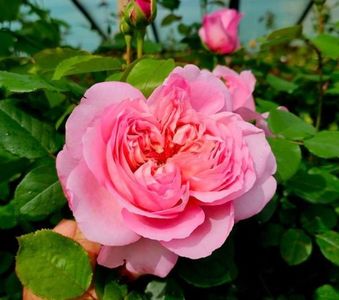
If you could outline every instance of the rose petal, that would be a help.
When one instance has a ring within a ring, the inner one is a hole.
[[[270,176],[265,180],[261,183],[257,183],[253,188],[244,195],[233,202],[234,206],[235,216],[235,220],[237,221],[248,218],[260,212],[264,208],[267,203],[273,196],[275,192],[277,183],[274,177]]]
[[[96,180],[84,163],[80,163],[71,173],[68,179],[66,188],[71,197],[71,209],[81,231],[87,239],[93,241],[106,245],[125,245],[134,242],[140,238],[137,234],[126,227],[122,219],[120,207],[115,200],[106,190],[99,186]]]
[[[125,209],[122,212],[124,220],[129,228],[134,231],[138,234],[144,237],[153,239],[157,240],[168,241],[174,238],[184,238],[190,235],[198,226],[204,222],[205,216],[203,211],[200,207],[196,206],[188,206],[179,216],[172,219],[154,219],[138,215],[133,214]]]
[[[204,207],[205,216],[205,222],[201,225],[188,237],[184,239],[176,239],[166,242],[161,242],[162,245],[171,251],[177,254],[177,255],[193,259],[197,259],[209,256],[213,251],[222,246],[229,234],[234,224],[234,213],[232,203],[226,203],[228,204],[218,206]]]
[[[90,127],[93,121],[104,112],[107,107],[117,104],[126,99],[145,99],[141,92],[127,83],[119,82],[102,82],[94,85],[87,90],[79,105],[75,108],[66,123],[66,143],[73,157],[80,159],[82,152],[82,137],[88,127]]]
[[[143,238],[136,242],[125,246],[117,247],[110,247],[106,246],[102,247],[98,257],[98,262],[99,264],[109,268],[115,268],[126,263],[126,269],[136,275],[150,274],[162,277],[167,276],[176,263],[178,256],[165,248],[158,242]]]

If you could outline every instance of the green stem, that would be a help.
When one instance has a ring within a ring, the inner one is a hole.
[[[132,36],[127,34],[125,35],[126,49],[126,60],[127,64],[130,64],[131,63],[132,53]]]
[[[136,32],[137,44],[137,58],[140,59],[142,57],[143,53],[144,38],[145,34],[145,30],[139,30]]]

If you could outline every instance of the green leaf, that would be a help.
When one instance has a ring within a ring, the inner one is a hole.
[[[271,74],[269,74],[266,79],[267,83],[270,85],[275,89],[280,92],[292,93],[299,87],[294,83],[283,79]]]
[[[61,48],[57,47],[59,48],[45,49],[43,50],[34,55],[33,58],[35,63],[32,71],[38,71],[39,73],[54,72],[58,64],[64,60],[71,58],[75,56],[87,55],[90,53],[80,50],[76,50],[68,48]]]
[[[339,199],[339,181],[337,177],[331,174],[324,170],[315,168],[307,172],[301,170],[292,178],[288,181],[286,186],[292,191],[300,197],[309,202],[314,203],[322,204],[333,203]]]
[[[287,43],[294,39],[301,37],[302,33],[302,28],[299,24],[295,26],[288,27],[280,29],[279,29],[271,33],[266,37],[265,41],[261,46],[262,50],[263,49],[273,46],[276,46],[282,44]]]
[[[162,19],[161,24],[163,26],[167,26],[177,21],[179,21],[183,18],[182,17],[171,13],[172,14],[170,14],[166,16]]]
[[[312,205],[304,211],[302,213],[300,220],[303,226],[308,232],[313,233],[320,233],[332,229],[337,223],[337,217],[335,212],[333,208],[321,205]]]
[[[270,111],[275,109],[278,108],[278,104],[275,103],[270,101],[264,100],[260,98],[256,98],[255,100],[257,104],[256,109],[258,112],[262,113]]]
[[[283,234],[280,245],[280,252],[283,259],[290,265],[296,265],[300,264],[308,259],[312,251],[312,241],[302,230],[298,229],[289,229]]]
[[[22,1],[20,0],[14,0],[8,1],[4,0],[0,0],[0,22],[7,21],[13,21],[17,19],[17,16],[19,12],[19,8]]]
[[[274,138],[269,138],[269,142],[277,162],[277,173],[279,177],[283,182],[290,178],[296,173],[299,167],[301,160],[301,151],[299,145],[284,139]]]
[[[168,279],[167,281],[154,280],[148,283],[146,287],[145,292],[148,297],[148,299],[153,300],[185,300],[183,292],[178,284],[172,279]]]
[[[178,264],[178,270],[179,276],[183,278],[188,283],[197,287],[206,288],[210,287],[217,286],[233,281],[237,276],[238,272],[237,267],[234,261],[234,247],[232,242],[228,239],[225,245],[218,249],[213,252],[211,256],[204,258],[196,260],[192,260],[184,259],[180,260]]]
[[[338,233],[334,231],[328,231],[323,233],[316,236],[316,241],[321,251],[325,258],[326,258],[334,264],[338,266],[339,266],[339,233]]]
[[[318,133],[313,137],[304,141],[304,144],[307,149],[313,154],[323,158],[330,158],[339,157],[339,131],[322,131]]]
[[[120,70],[121,66],[121,62],[116,58],[99,56],[97,55],[82,55],[78,56],[75,56],[67,59],[61,62],[56,68],[52,80],[58,80],[65,76],[77,74],[80,74],[92,72],[107,71]]]
[[[120,285],[116,282],[114,281],[112,281],[105,285],[104,292],[102,299],[103,300],[124,300],[128,292],[127,286],[125,285]]]
[[[147,97],[151,94],[153,90],[161,84],[168,75],[174,68],[175,64],[173,59],[161,60],[147,58],[141,60],[137,62],[134,66],[129,72],[127,76],[126,81],[143,92],[143,94]]]
[[[2,274],[9,270],[9,269],[14,262],[14,256],[9,252],[0,252],[0,274]]]
[[[323,55],[333,59],[338,59],[339,57],[339,38],[332,35],[326,34],[321,34],[311,40],[314,45],[321,51]]]
[[[15,208],[12,203],[9,203],[9,204],[2,206],[0,206],[0,229],[9,229],[15,227],[17,223],[17,220],[15,212]]]
[[[43,123],[27,114],[16,107],[14,101],[10,100],[0,101],[0,147],[2,147],[9,152],[20,157],[25,157],[30,159],[45,156],[49,153],[54,153],[59,147],[58,137],[55,131],[50,125]]]
[[[37,295],[44,298],[57,300],[61,300],[78,297],[84,293],[88,288],[91,282],[92,276],[92,271],[89,258],[86,252],[77,242],[49,230],[42,230],[19,237],[19,248],[16,260],[16,271],[19,278],[23,285],[31,290]]]
[[[314,297],[314,300],[338,300],[339,298],[339,290],[328,284],[326,284],[316,289]]]
[[[301,119],[295,115],[291,113],[286,111],[276,110],[271,110],[268,120],[269,127],[274,134],[278,135],[282,135],[288,139],[297,140],[312,136],[316,133],[316,129],[311,125],[306,123]]]
[[[20,74],[4,71],[0,71],[0,86],[11,92],[18,93],[25,93],[35,91],[41,89],[52,91],[61,91],[62,89],[52,85],[44,78],[37,75]]]
[[[16,188],[15,194],[15,198],[13,202],[20,214],[34,218],[39,218],[47,216],[59,209],[66,203],[56,172],[55,165],[53,164],[45,164],[34,169],[26,175]]]

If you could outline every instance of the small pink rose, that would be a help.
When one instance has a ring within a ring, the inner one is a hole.
[[[235,221],[247,218],[259,212],[273,196],[277,184],[272,176],[276,168],[275,160],[263,131],[243,120],[238,114],[232,113],[230,93],[223,82],[207,70],[200,71],[196,66],[190,65],[183,68],[176,67],[162,85],[158,87],[146,101],[141,92],[124,82],[105,82],[97,84],[89,89],[66,123],[66,144],[57,157],[58,174],[77,223],[87,239],[104,245],[98,257],[99,264],[113,268],[124,265],[128,271],[136,275],[152,274],[162,277],[166,276],[176,263],[178,256],[196,259],[208,256],[225,242]]]
[[[203,18],[202,26],[199,31],[199,35],[201,39],[204,44],[209,50],[218,54],[228,54],[233,52],[239,48],[240,44],[238,33],[238,26],[240,21],[242,17],[241,13],[234,9],[224,8],[206,15]]]

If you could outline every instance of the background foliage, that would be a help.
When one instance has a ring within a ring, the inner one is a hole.
[[[20,299],[22,287],[15,272],[15,256],[19,245],[16,237],[23,235],[19,240],[20,248],[16,270],[22,282],[33,290],[44,289],[51,299],[64,299],[81,295],[88,287],[93,275],[88,266],[88,260],[77,244],[48,231],[31,232],[44,228],[52,228],[63,218],[72,218],[56,175],[55,155],[63,146],[65,121],[87,88],[95,82],[109,80],[121,80],[131,83],[148,96],[177,64],[195,63],[201,67],[211,69],[218,63],[227,65],[237,70],[251,69],[257,79],[255,95],[258,112],[270,112],[268,123],[273,134],[270,143],[277,159],[279,186],[275,197],[259,215],[237,224],[225,245],[208,258],[196,261],[181,259],[168,278],[163,280],[148,275],[133,282],[115,270],[97,267],[94,273],[96,289],[100,299],[280,299],[339,299],[339,237],[338,228],[339,206],[339,167],[337,159],[339,155],[338,109],[339,81],[338,59],[339,55],[338,24],[326,23],[321,1],[315,1],[318,15],[318,22],[315,37],[303,36],[301,25],[281,29],[252,42],[252,48],[241,49],[229,57],[215,56],[202,47],[197,34],[198,24],[186,25],[175,12],[181,1],[165,0],[158,2],[169,10],[162,22],[163,27],[175,22],[180,36],[177,48],[168,48],[153,41],[146,42],[146,57],[127,66],[122,58],[124,47],[123,38],[118,34],[112,41],[103,43],[95,53],[67,47],[60,47],[67,24],[50,17],[49,13],[30,1],[0,1],[0,230],[0,299]],[[41,265],[52,269],[59,261],[48,258],[47,251],[56,251],[56,256],[69,262],[66,275],[53,278],[54,289],[44,282]],[[69,294],[62,294],[62,289],[71,273],[76,283],[64,290]],[[277,106],[286,106],[290,112],[276,110]],[[33,278],[26,278],[27,273],[33,273]],[[28,248],[34,242],[37,248]],[[17,26],[7,26],[15,21]]]

